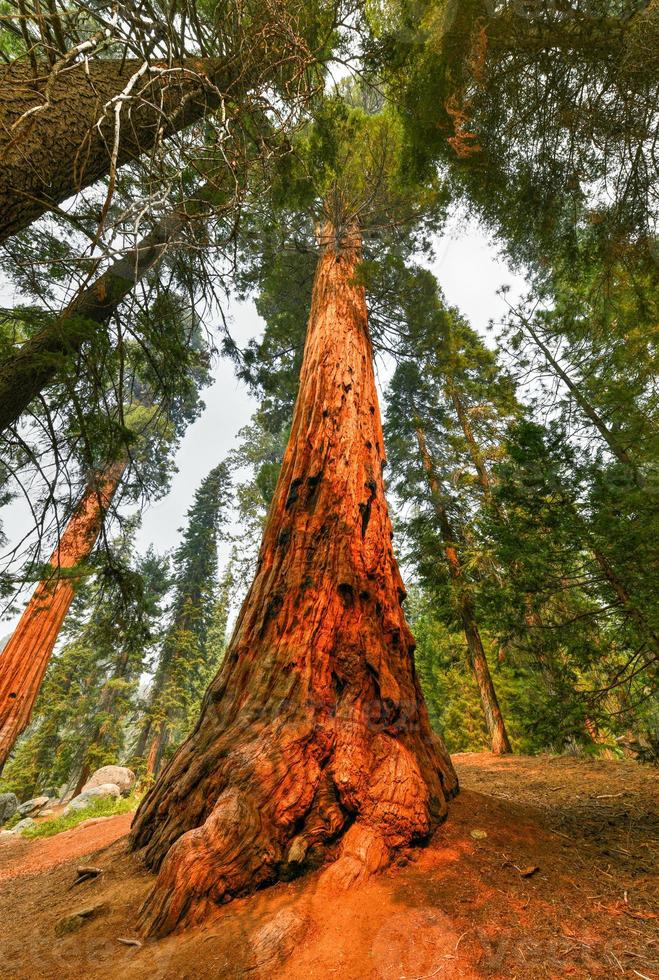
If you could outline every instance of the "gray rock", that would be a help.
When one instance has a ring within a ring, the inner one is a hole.
[[[136,780],[136,776],[134,772],[126,767],[115,765],[107,765],[95,771],[91,777],[82,788],[82,793],[89,789],[108,784],[114,784],[118,786],[122,795],[126,796],[129,795]]]
[[[18,797],[13,793],[10,792],[6,793],[0,794],[0,826],[5,823],[17,812],[18,806]]]
[[[79,828],[92,826],[106,821],[113,820],[115,816],[109,815],[100,817],[90,818],[83,820],[78,826]]]
[[[9,830],[3,832],[2,836],[17,836],[21,835],[23,830],[26,830],[36,826],[36,821],[29,817],[28,817],[21,820],[13,827]]]
[[[267,976],[278,976],[280,966],[300,943],[307,929],[307,920],[293,909],[283,908],[250,936],[251,958],[250,967]]]
[[[88,921],[108,912],[110,908],[109,904],[105,902],[101,902],[94,905],[83,908],[75,912],[64,916],[57,921],[55,925],[55,936],[61,937],[72,932],[76,931],[80,928]]]
[[[71,800],[63,812],[64,816],[76,811],[83,810],[95,800],[110,797],[118,799],[121,795],[120,789],[116,784],[110,783],[106,783],[85,790]]]
[[[43,795],[29,800],[23,803],[19,806],[17,811],[21,817],[36,816],[48,805],[50,801],[48,796],[43,796]]]

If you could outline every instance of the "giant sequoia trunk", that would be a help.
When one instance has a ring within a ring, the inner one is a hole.
[[[442,497],[422,427],[417,426],[416,432],[422,464],[428,481],[433,506],[444,541],[444,550],[450,577],[456,589],[457,606],[467,644],[470,663],[476,680],[491,745],[492,752],[498,755],[512,752],[498,700],[485,654],[476,618],[473,600],[464,581],[460,560],[454,543],[456,539]]]
[[[328,229],[316,274],[305,352],[290,437],[264,534],[256,576],[244,603],[221,670],[207,692],[198,724],[137,811],[131,844],[159,876],[141,914],[146,933],[157,936],[203,917],[206,906],[299,872],[329,858],[338,859],[331,873],[345,884],[384,865],[392,849],[427,837],[447,813],[447,799],[457,791],[457,780],[444,746],[431,730],[414,667],[414,642],[401,607],[404,591],[391,544],[392,533],[383,488],[384,451],[363,288],[352,281],[360,251],[355,235],[338,243]]]
[[[60,569],[72,569],[89,555],[100,530],[103,515],[109,504],[125,468],[125,462],[117,462],[91,482],[68,524],[50,561],[54,573],[39,584],[26,608],[12,636],[0,655],[0,772],[18,737],[27,726],[47,668],[58,634],[74,596],[75,589],[71,578],[60,575]]]
[[[109,173],[112,165],[120,166],[152,149],[156,142],[201,118],[206,110],[219,104],[222,93],[232,91],[239,77],[241,88],[249,84],[241,67],[219,59],[190,59],[171,65],[120,59],[98,59],[65,67],[53,75],[50,64],[41,64],[36,79],[28,63],[16,62],[0,70],[0,242],[22,230],[42,214]],[[123,106],[117,119],[117,106]]]

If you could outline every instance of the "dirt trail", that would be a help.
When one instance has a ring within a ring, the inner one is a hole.
[[[32,840],[18,839],[0,844],[0,882],[20,876],[25,877],[33,875],[107,846],[128,833],[133,814],[131,812],[107,818],[99,818],[85,822],[70,830],[49,838]]]
[[[47,840],[11,846],[12,856],[0,844],[0,864],[15,871],[17,858],[24,857],[30,874],[5,880],[0,890],[0,960],[3,976],[24,980],[49,977],[148,980],[260,977],[281,980],[408,980],[487,977],[526,980],[537,978],[656,978],[656,881],[653,877],[659,836],[655,820],[657,772],[633,763],[597,762],[549,757],[496,759],[486,753],[454,756],[464,790],[451,806],[450,817],[426,847],[407,851],[389,871],[348,892],[335,891],[330,876],[321,872],[264,890],[219,909],[203,926],[142,946],[123,946],[117,939],[132,938],[135,913],[152,880],[120,840],[94,855],[94,863],[106,869],[101,878],[71,889],[82,848],[97,848],[100,830],[110,837],[126,830],[129,815]],[[73,934],[56,940],[53,929],[59,918],[83,906],[106,901],[110,909]]]

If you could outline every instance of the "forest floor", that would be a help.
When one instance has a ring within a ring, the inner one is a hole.
[[[282,980],[413,980],[467,978],[657,978],[656,933],[656,872],[659,837],[656,815],[658,780],[656,770],[632,762],[598,761],[547,756],[502,758],[471,753],[454,756],[463,791],[451,804],[449,817],[426,847],[405,852],[388,871],[345,893],[333,891],[321,871],[225,905],[206,924],[159,941],[127,946],[118,940],[135,939],[134,916],[153,879],[124,848],[130,814],[107,818],[46,839],[0,843],[0,975],[21,980],[60,978],[151,980],[261,977]],[[56,939],[55,925],[64,916],[98,903],[102,907],[77,931]],[[81,862],[105,869],[98,878],[73,886]]]

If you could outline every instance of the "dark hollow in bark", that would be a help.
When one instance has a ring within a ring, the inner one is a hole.
[[[54,573],[38,585],[15,630],[0,656],[0,773],[18,737],[27,726],[61,627],[75,594],[74,584],[70,578],[59,576],[59,569],[72,569],[90,554],[99,533],[103,516],[115,492],[126,465],[125,461],[118,461],[92,480],[71,518],[50,561]]]
[[[457,779],[442,741],[432,732],[413,663],[414,641],[400,605],[405,593],[391,545],[392,531],[383,488],[384,451],[363,288],[353,282],[360,247],[354,234],[338,247],[329,231],[317,269],[299,389],[288,446],[264,534],[256,576],[241,611],[222,669],[208,690],[196,729],[176,754],[137,811],[130,844],[159,876],[140,916],[145,934],[164,935],[181,923],[198,922],[210,906],[336,857],[330,873],[346,885],[386,864],[392,849],[427,837],[447,813],[447,800],[457,792]]]

